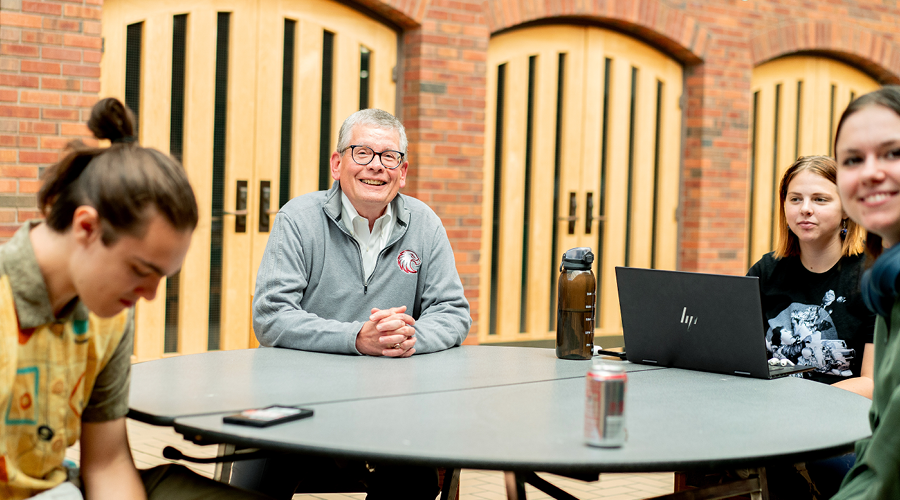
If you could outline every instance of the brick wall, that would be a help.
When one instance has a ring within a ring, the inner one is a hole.
[[[900,74],[900,47],[896,43],[896,27],[900,19],[900,8],[895,2],[863,1],[808,2],[802,1],[733,1],[697,0],[683,3],[683,8],[710,31],[710,39],[701,64],[689,67],[687,73],[686,141],[684,149],[681,268],[689,270],[743,274],[746,260],[746,212],[749,160],[749,128],[751,120],[751,79],[753,67],[773,58],[799,52],[824,54],[849,62],[884,83],[896,83]]]
[[[41,169],[56,161],[61,151],[70,140],[78,138],[88,141],[89,133],[85,125],[91,107],[98,99],[102,42],[100,35],[101,0],[54,1],[0,0],[0,242],[12,235],[22,222],[38,216],[35,198]]]
[[[407,128],[410,141],[410,168],[409,182],[404,192],[429,204],[441,218],[453,245],[458,270],[469,301],[474,322],[479,321],[479,268],[481,240],[481,218],[486,92],[486,64],[489,33],[482,11],[481,0],[432,0],[421,14],[419,26],[406,32],[404,38],[403,82],[401,119]],[[470,332],[470,340],[475,341],[475,327]]]
[[[791,53],[820,53],[848,62],[884,83],[900,82],[900,49],[895,28],[900,22],[900,7],[896,2],[836,0],[827,3],[798,0],[695,0],[691,1],[647,0],[597,0],[589,3],[577,0],[484,0],[485,12],[492,33],[530,23],[560,21],[587,22],[627,32],[684,63],[686,103],[684,114],[685,140],[682,145],[682,201],[680,212],[680,266],[682,270],[743,274],[746,270],[746,215],[749,161],[750,89],[753,67],[768,60]]]
[[[900,7],[896,2],[837,0],[816,3],[806,0],[403,0],[357,0],[360,6],[392,20],[402,28],[400,116],[409,130],[411,170],[406,192],[428,202],[444,220],[477,325],[480,310],[478,282],[482,230],[486,223],[481,217],[484,160],[486,55],[490,34],[532,23],[585,22],[626,32],[664,51],[685,65],[684,142],[682,146],[682,203],[680,213],[680,267],[685,270],[743,273],[746,260],[745,235],[750,113],[750,84],[753,67],[773,58],[797,52],[826,54],[854,65],[883,82],[900,82],[900,44],[896,28],[900,21]],[[86,133],[82,123],[99,90],[100,26],[101,0],[29,2],[24,0],[0,0],[0,240],[7,238],[20,222],[36,215],[33,195],[39,168],[55,160],[65,142]]]

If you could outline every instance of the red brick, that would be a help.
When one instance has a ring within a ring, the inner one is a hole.
[[[0,101],[5,102],[18,102],[18,91],[13,89],[0,89]]]
[[[102,26],[100,22],[83,21],[83,27],[82,32],[86,35],[100,35],[102,32]],[[102,2],[102,0],[97,1]]]
[[[23,179],[18,181],[19,183],[19,194],[29,194],[38,192],[42,183],[37,180],[27,180]]]
[[[39,43],[39,32],[35,31],[26,30],[22,31],[21,41],[25,43]]]
[[[39,57],[39,48],[36,46],[23,45],[17,44],[5,43],[0,45],[0,54],[11,56],[28,57]]]
[[[99,78],[101,74],[100,67],[97,65],[84,65],[64,64],[62,67],[62,74],[66,76],[79,76],[84,77]]]
[[[102,39],[98,36],[92,36],[72,35],[68,34],[64,36],[64,45],[72,47],[76,47],[100,50],[102,47]]]
[[[0,177],[33,178],[37,178],[38,168],[29,166],[19,165],[0,165]]]
[[[89,63],[100,63],[103,54],[99,51],[89,50],[83,50],[82,54],[84,62]]]
[[[53,63],[23,60],[21,64],[21,71],[25,72],[50,74],[59,75],[62,66],[58,63]]]
[[[19,71],[20,65],[18,59],[10,58],[0,58],[0,71],[12,71],[16,72]]]
[[[58,16],[62,15],[62,5],[48,2],[33,2],[23,1],[21,5],[23,12],[30,12]]]
[[[17,136],[11,135],[0,135],[0,147],[15,147],[17,144]]]
[[[23,148],[35,149],[38,148],[38,140],[37,136],[19,136],[18,147]]]
[[[16,162],[16,150],[0,150],[0,162]]]
[[[18,75],[14,74],[0,73],[0,85],[4,86],[38,88],[39,86],[39,78],[35,76]]]
[[[5,179],[0,179],[0,192],[5,193],[17,193],[17,181],[13,180]],[[3,219],[5,215],[6,217],[11,211],[5,210],[0,213],[0,222],[14,222],[14,217],[12,221]]]
[[[55,33],[51,33],[42,31],[38,35],[38,43],[46,45],[62,45],[64,39],[62,34]]]
[[[88,80],[82,82],[82,91],[87,92],[99,93],[100,89],[100,81],[92,81]]]
[[[60,123],[60,134],[66,136],[86,136],[90,137],[92,134],[84,123]]]
[[[0,26],[15,26],[31,28],[40,28],[42,24],[42,17],[40,16],[0,11]]]
[[[65,5],[65,17],[73,17],[89,19],[101,19],[101,9],[74,5]]]
[[[26,103],[54,105],[60,105],[60,94],[55,92],[38,92],[22,91],[21,96],[21,102]]]
[[[21,207],[17,209],[18,215],[18,220],[23,222],[29,220],[40,218],[43,218],[43,214],[41,214],[39,210],[28,210]]]
[[[65,49],[54,47],[43,47],[41,51],[41,55],[43,59],[58,60],[73,61],[80,62],[82,58],[82,54],[80,50],[69,49]]]
[[[85,95],[77,94],[63,94],[61,97],[61,104],[64,106],[91,107],[100,99],[96,96]]]
[[[56,162],[59,158],[59,153],[53,152],[25,151],[19,151],[19,160],[21,163],[25,163],[48,164]]]
[[[55,136],[45,136],[41,137],[40,144],[40,149],[64,149],[71,140],[70,138],[67,138]]]
[[[46,120],[65,120],[74,121],[79,120],[78,110],[68,109],[56,109],[46,108],[42,110],[42,118]]]
[[[12,237],[20,227],[19,225],[0,225],[0,242],[2,242],[2,239],[8,239]]]
[[[20,36],[21,30],[16,28],[0,27],[0,40],[10,42],[16,42],[20,41]]]
[[[81,32],[81,23],[78,21],[59,19],[44,18],[41,26],[45,29],[58,31]]]
[[[18,133],[23,134],[27,133],[36,134],[57,134],[57,124],[53,122],[26,122],[24,121],[19,123]]]
[[[8,105],[0,105],[0,116],[5,117],[28,118],[39,118],[39,108],[35,107],[16,106]]]
[[[76,79],[66,79],[47,77],[42,77],[40,80],[40,87],[43,89],[66,90],[73,91],[77,91],[81,90],[81,81]]]

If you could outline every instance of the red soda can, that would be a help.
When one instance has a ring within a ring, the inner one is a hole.
[[[624,366],[601,362],[597,359],[586,376],[585,440],[588,445],[600,447],[618,447],[623,445],[626,438],[624,405],[627,376],[624,370]]]

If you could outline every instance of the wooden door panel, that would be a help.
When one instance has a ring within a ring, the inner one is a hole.
[[[766,63],[754,69],[751,87],[756,103],[756,123],[752,124],[751,137],[753,152],[751,175],[752,191],[748,209],[753,212],[748,230],[748,267],[776,245],[773,224],[777,224],[779,209],[778,184],[783,173],[799,156],[832,154],[833,133],[841,114],[849,103],[852,95],[858,96],[878,88],[877,82],[860,71],[843,63],[822,57],[804,56],[790,56]]]
[[[481,285],[496,317],[481,323],[480,340],[485,342],[552,338],[555,334],[555,280],[561,254],[570,247],[590,246],[599,258],[601,299],[598,332],[620,331],[613,267],[625,262],[625,234],[631,235],[631,253],[639,260],[650,262],[649,251],[655,246],[658,254],[666,254],[665,264],[674,268],[677,229],[659,224],[660,214],[669,214],[668,222],[673,221],[678,198],[680,119],[677,104],[681,86],[681,67],[654,50],[624,36],[594,28],[567,26],[542,26],[508,33],[492,38],[489,53],[488,142],[485,158],[488,172],[494,172],[497,97],[497,70],[502,64],[505,69],[502,166],[497,191],[492,184],[499,180],[493,175],[486,175],[485,200],[492,200],[495,192],[501,195],[497,249],[491,246],[493,236],[482,239],[484,260]],[[528,90],[523,70],[533,61],[535,66],[532,157],[534,161],[530,194],[521,180],[522,156],[518,148],[525,144],[527,116],[523,116]],[[672,82],[665,90],[666,113],[659,148],[675,157],[660,163],[660,176],[668,181],[654,204],[652,189],[656,154],[656,81]],[[630,146],[632,66],[646,70],[637,83],[639,92],[655,97],[636,101],[635,123],[644,129],[635,129],[634,155]],[[587,200],[590,193],[595,204],[591,216],[599,216],[602,202],[608,218],[602,224],[596,219],[587,227]],[[629,159],[633,165],[631,233],[627,229]],[[531,211],[527,242],[522,224],[527,197]],[[522,314],[522,269],[527,272],[526,312]],[[494,202],[485,203],[484,220],[492,222]],[[610,90],[609,109],[604,111],[604,95],[608,84]],[[528,263],[522,267],[523,246],[527,245]],[[661,242],[653,247],[645,242],[654,237]],[[605,165],[605,184],[601,193],[602,166]],[[600,230],[603,234],[603,248],[598,251]],[[552,218],[554,195],[558,219]],[[604,129],[606,133],[605,164],[603,158]],[[557,115],[561,118],[557,144]],[[569,216],[576,218],[570,232]],[[572,198],[577,208],[570,214]],[[561,101],[557,90],[562,81]],[[554,174],[558,160],[559,175]]]
[[[341,121],[358,108],[360,45],[372,50],[371,105],[394,112],[396,87],[393,77],[397,54],[397,32],[340,3],[324,0],[290,0],[282,2],[184,0],[108,0],[104,5],[102,26],[107,43],[102,63],[101,96],[124,96],[125,36],[128,24],[143,22],[140,123],[142,144],[168,152],[171,114],[173,15],[187,15],[186,30],[183,160],[200,208],[200,220],[180,274],[178,354],[207,351],[210,320],[210,255],[212,223],[213,161],[217,23],[219,12],[229,13],[229,59],[224,190],[224,211],[234,212],[239,180],[247,182],[247,216],[245,232],[235,231],[235,215],[223,215],[220,349],[245,348],[253,344],[250,302],[258,267],[269,233],[259,227],[261,182],[270,182],[270,209],[277,209],[279,200],[284,19],[296,20],[294,52],[294,93],[291,144],[291,196],[317,190],[322,83],[322,42],[325,29],[335,34],[333,144]],[[143,360],[162,357],[165,319],[165,281],[153,302],[140,302],[137,309],[136,359]]]

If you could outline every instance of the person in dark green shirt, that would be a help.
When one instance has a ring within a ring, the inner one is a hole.
[[[838,125],[835,138],[835,152],[838,165],[837,185],[844,207],[849,217],[868,231],[867,245],[869,253],[878,258],[863,277],[860,288],[866,305],[877,314],[874,339],[875,354],[873,399],[869,417],[873,436],[856,443],[856,463],[845,478],[835,499],[900,499],[900,330],[900,291],[897,286],[900,275],[900,159],[900,86],[887,86],[854,100],[844,112]]]

